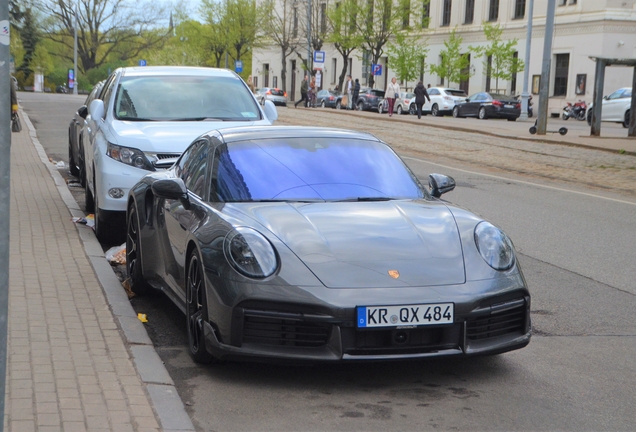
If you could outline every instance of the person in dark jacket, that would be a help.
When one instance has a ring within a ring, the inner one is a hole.
[[[304,106],[307,107],[309,102],[308,97],[309,82],[308,81],[308,75],[305,75],[302,83],[301,84],[301,99],[295,103],[295,108],[297,108],[298,104],[304,102]]]
[[[356,77],[353,87],[352,95],[352,99],[353,109],[357,109],[357,101],[359,96],[360,88],[361,88],[358,77],[357,79]]]
[[[422,107],[425,103],[427,98],[430,103],[430,98],[428,93],[421,80],[417,85],[414,90],[415,98],[415,102],[417,110],[418,119],[421,119],[422,111]]]

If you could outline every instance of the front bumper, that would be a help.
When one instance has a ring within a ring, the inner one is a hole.
[[[216,326],[206,322],[205,334],[208,351],[220,359],[245,359],[311,361],[315,362],[350,361],[373,361],[452,356],[466,356],[496,354],[526,347],[531,337],[530,312],[530,297],[524,288],[506,294],[486,297],[471,305],[457,303],[454,324],[416,327],[397,327],[374,329],[358,329],[355,325],[355,308],[336,308],[330,313],[308,306],[279,305],[256,302],[249,302],[234,308],[231,313],[231,331],[224,336]]]
[[[138,183],[140,179],[152,171],[140,169],[117,161],[104,154],[95,159],[95,170],[96,188],[95,193],[97,197],[99,209],[116,212],[125,212],[126,208],[128,195],[131,188]],[[112,198],[109,194],[109,190],[115,188],[121,189],[123,193],[121,198]]]

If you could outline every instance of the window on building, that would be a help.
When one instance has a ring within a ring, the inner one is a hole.
[[[512,75],[511,84],[511,95],[513,95],[514,96],[517,92],[516,88],[517,86],[517,73],[513,73]],[[513,52],[513,65],[518,65],[518,51]]]
[[[275,76],[273,78],[272,84],[273,82],[272,86],[275,88],[278,88],[278,78],[279,77]]]
[[[577,0],[570,0],[569,4],[572,5],[573,5],[577,4]]]
[[[298,10],[299,9],[295,8],[293,10],[293,16],[292,33],[292,37],[294,38],[298,37]]]
[[[320,6],[320,30],[323,35],[327,32],[327,25],[326,8],[327,4],[325,3],[321,3]]]
[[[486,78],[486,82],[485,91],[490,93],[491,89],[491,81],[492,61],[492,54],[487,57]]]
[[[525,15],[526,4],[526,0],[515,0],[515,7],[513,19],[523,19]]]
[[[567,96],[567,84],[569,69],[569,54],[557,54],[556,56],[555,67],[554,96]]]
[[[402,21],[402,28],[404,29],[408,29],[410,25],[410,16],[411,12],[410,7],[410,1],[406,0],[404,2],[403,0]]]
[[[473,23],[474,17],[475,0],[466,0],[465,16],[464,20],[464,24],[469,24]]]
[[[498,19],[499,7],[499,0],[490,0],[489,12],[488,19],[490,21],[497,21]]]
[[[559,0],[558,5],[559,6],[565,6],[567,4],[567,0]]]
[[[450,25],[451,15],[451,9],[452,1],[450,0],[444,0],[443,2],[442,19],[441,26],[448,26]]]
[[[331,78],[331,82],[332,84],[336,83],[337,77],[337,60],[336,58],[332,58],[331,71],[332,76]]]
[[[430,0],[423,0],[422,11],[422,20],[421,24],[423,28],[427,28],[429,27],[430,17]]]

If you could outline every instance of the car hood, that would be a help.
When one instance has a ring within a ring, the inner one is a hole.
[[[114,121],[110,124],[117,145],[136,148],[145,152],[182,153],[191,142],[199,136],[211,130],[240,126],[251,126],[257,124],[269,124],[262,121],[195,121],[181,122],[177,121],[167,122],[148,122]]]
[[[385,202],[360,202],[248,204],[241,204],[240,211],[264,226],[294,252],[326,287],[333,288],[404,287],[413,286],[434,286],[465,283],[465,271],[461,242],[456,223],[452,213],[443,203],[435,201],[389,201]]]

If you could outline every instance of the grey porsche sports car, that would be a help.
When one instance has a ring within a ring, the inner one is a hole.
[[[388,145],[369,134],[335,129],[270,126],[214,130],[196,139],[170,170],[149,174],[130,190],[127,213],[127,269],[134,293],[147,294],[151,287],[161,289],[185,312],[191,356],[199,362],[239,358],[326,361],[415,359],[434,356],[496,354],[524,347],[531,341],[530,296],[511,241],[502,230],[473,214],[438,198],[455,187],[453,178],[431,173],[427,190]]]

